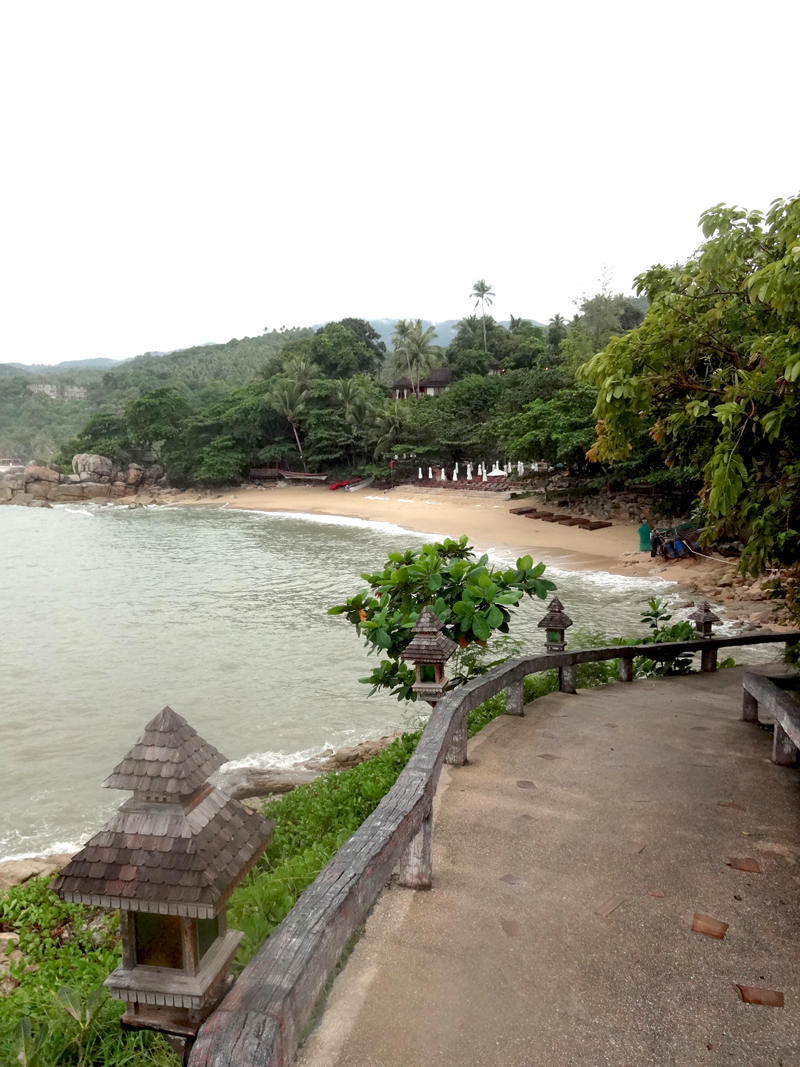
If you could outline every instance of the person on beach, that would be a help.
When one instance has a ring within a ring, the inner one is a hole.
[[[640,528],[638,528],[639,542],[639,552],[650,552],[652,558],[657,553],[652,543],[652,523],[647,512],[642,516]]]

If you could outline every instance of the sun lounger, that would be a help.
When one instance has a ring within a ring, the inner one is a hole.
[[[608,521],[591,521],[586,528],[591,531],[604,528],[610,527],[614,524]]]
[[[543,519],[547,521],[552,517],[553,513],[551,512],[537,512],[533,513],[528,513],[523,516],[524,518],[533,519]]]
[[[569,519],[571,517],[566,514],[553,514],[548,517],[543,515],[537,516],[543,519],[544,521],[554,523],[558,523],[565,519]]]
[[[520,507],[509,509],[509,514],[519,515],[523,515],[536,512],[537,508],[534,506],[526,506],[524,507]]]
[[[569,517],[569,518],[558,520],[561,525],[572,527],[581,525],[584,520],[577,518],[573,517]]]

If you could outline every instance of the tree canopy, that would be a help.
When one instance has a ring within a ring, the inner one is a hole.
[[[800,198],[775,201],[766,214],[717,204],[700,218],[705,241],[695,256],[677,267],[655,266],[637,277],[636,290],[650,303],[644,321],[630,333],[614,338],[579,371],[583,379],[597,387],[597,438],[588,455],[593,460],[615,462],[627,457],[642,434],[647,432],[662,452],[666,464],[698,468],[702,479],[700,494],[709,511],[708,541],[723,533],[750,534],[741,562],[744,569],[757,574],[773,561],[794,565],[800,556],[800,421],[797,385],[800,374]]]

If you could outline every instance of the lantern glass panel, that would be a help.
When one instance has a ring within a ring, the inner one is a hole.
[[[558,631],[550,630],[547,635],[548,641],[556,643],[561,640],[561,635]]]
[[[151,966],[179,969],[184,967],[181,922],[179,916],[170,916],[158,915],[135,911],[136,960],[137,964]]]
[[[197,932],[198,958],[202,959],[212,946],[219,936],[219,921],[217,916],[211,919],[197,919]]]
[[[421,664],[420,669],[420,682],[432,683],[436,681],[435,664]]]

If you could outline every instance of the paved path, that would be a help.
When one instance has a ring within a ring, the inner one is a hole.
[[[336,980],[321,1019],[298,1058],[299,1067],[702,1067],[800,1067],[800,771],[770,764],[771,731],[740,721],[740,669],[710,675],[603,687],[570,696],[555,693],[529,706],[525,719],[500,718],[470,743],[470,765],[443,774],[434,820],[434,888],[428,893],[391,887],[382,894],[351,957]],[[785,994],[785,1008],[743,1004],[734,983],[778,989]],[[695,911],[731,924],[723,941],[690,932]],[[748,874],[726,865],[730,857],[755,857],[764,873]],[[610,914],[598,914],[612,898],[624,898]]]

